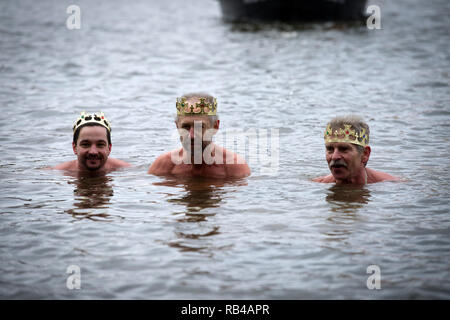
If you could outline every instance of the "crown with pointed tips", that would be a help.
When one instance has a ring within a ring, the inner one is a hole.
[[[346,143],[350,143],[358,145],[365,147],[369,144],[369,136],[364,128],[361,128],[360,132],[356,132],[355,130],[351,129],[351,125],[347,124],[344,124],[344,128],[340,128],[333,131],[333,130],[330,124],[328,124],[324,134],[325,143],[342,142]]]
[[[205,102],[206,98],[199,98],[200,102],[195,103],[195,105],[188,103],[186,98],[182,97],[183,98],[177,98],[176,107],[177,111],[177,115],[217,115],[217,101],[215,97],[213,104]]]
[[[88,123],[94,123],[100,125],[104,127],[110,132],[111,132],[111,127],[109,122],[106,118],[103,112],[89,114],[84,111],[80,113],[80,115],[76,121],[73,126],[73,132],[75,133],[76,130],[81,126]]]

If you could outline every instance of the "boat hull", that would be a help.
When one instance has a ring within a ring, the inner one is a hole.
[[[367,0],[219,0],[222,11],[223,17],[226,21],[234,22],[243,21],[274,21],[291,22],[314,21],[329,21],[360,20],[365,18],[365,9]]]

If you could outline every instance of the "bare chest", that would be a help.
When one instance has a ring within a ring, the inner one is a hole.
[[[182,165],[177,165],[173,168],[171,173],[174,175],[200,176],[209,177],[226,177],[226,170],[225,166],[221,165],[205,165],[200,168],[196,168],[192,165],[180,164]]]

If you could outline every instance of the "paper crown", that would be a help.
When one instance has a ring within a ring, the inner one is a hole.
[[[350,143],[358,145],[365,147],[369,144],[369,136],[363,127],[358,134],[355,130],[351,129],[351,125],[347,124],[344,124],[344,129],[339,127],[339,130],[335,130],[333,131],[330,124],[328,124],[324,134],[325,143],[342,142],[346,143]]]
[[[200,102],[198,102],[193,105],[188,103],[186,98],[182,97],[183,98],[177,98],[176,107],[177,111],[177,115],[217,115],[217,101],[215,97],[213,104],[205,102],[206,98],[199,98]]]
[[[84,111],[82,111],[78,119],[76,121],[73,126],[73,132],[75,133],[76,130],[81,126],[88,123],[94,123],[100,125],[104,127],[111,133],[111,129],[109,121],[106,118],[103,112],[89,114]]]

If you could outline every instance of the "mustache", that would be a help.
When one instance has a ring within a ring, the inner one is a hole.
[[[346,163],[342,160],[331,160],[330,164],[329,165],[330,168],[335,167],[343,167],[347,168],[348,167]]]
[[[101,157],[98,155],[87,155],[86,158],[88,160],[101,160]]]

